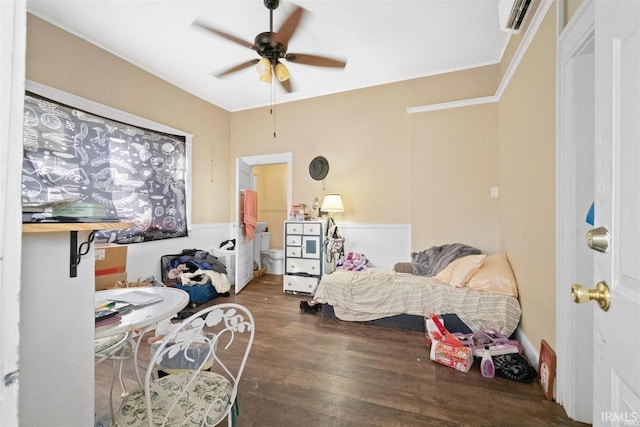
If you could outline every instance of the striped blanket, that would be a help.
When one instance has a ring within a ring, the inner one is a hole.
[[[371,268],[365,271],[357,272],[337,270],[331,274],[323,276],[314,296],[314,301],[332,305],[338,319],[349,321],[368,321],[401,314],[427,316],[432,313],[441,314],[456,314],[473,332],[486,328],[493,328],[508,336],[514,332],[520,320],[521,310],[518,300],[510,296],[468,288],[455,288],[432,277],[422,276],[396,272],[391,269]]]

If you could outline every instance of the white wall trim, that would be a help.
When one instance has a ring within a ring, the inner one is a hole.
[[[0,253],[0,343],[0,377],[3,381],[0,387],[0,425],[13,426],[19,424],[19,394],[24,395],[24,388],[20,384],[18,373],[21,349],[20,325],[23,321],[20,303],[21,290],[22,240],[20,199],[21,189],[21,176],[14,171],[20,170],[22,162],[23,107],[24,95],[26,40],[26,18],[25,1],[21,0],[0,1]]]
[[[497,89],[495,95],[491,96],[459,100],[450,102],[411,107],[407,107],[406,111],[410,114],[432,111],[476,105],[499,101],[509,84],[528,48],[535,36],[543,20],[552,4],[552,0],[542,0],[534,15],[527,31],[524,36]]]
[[[568,416],[573,419],[581,419],[580,414],[584,392],[576,384],[583,373],[577,366],[576,360],[582,360],[583,351],[589,351],[588,346],[575,332],[577,319],[573,304],[569,298],[567,286],[573,282],[577,268],[576,230],[575,225],[577,175],[576,154],[579,144],[572,130],[576,120],[575,111],[567,106],[574,102],[576,71],[575,58],[594,35],[594,8],[592,0],[584,0],[560,34],[557,43],[557,55],[556,136],[556,299],[556,348],[557,360],[556,401],[563,406]]]
[[[374,267],[385,268],[391,268],[398,262],[403,262],[410,261],[411,253],[411,224],[394,224],[342,223],[337,223],[340,234],[345,238],[345,252],[355,252],[364,254],[371,262]]]
[[[185,183],[187,219],[187,226],[189,231],[191,229],[192,209],[192,145],[193,135],[187,132],[173,128],[127,112],[57,89],[31,80],[26,80],[26,90],[73,107],[98,115],[133,125],[160,132],[177,135],[185,137],[186,147],[186,172]]]
[[[496,102],[500,99],[495,95],[484,97],[460,100],[436,104],[431,104],[422,106],[412,107],[407,107],[407,112],[410,114],[432,111],[442,110],[469,106],[490,103]]]
[[[518,327],[515,333],[517,341],[521,344],[523,352],[531,364],[537,369],[539,358],[539,348],[536,348],[522,330]]]
[[[533,17],[528,29],[510,63],[496,92],[496,95],[499,100],[508,86],[519,65],[527,51],[548,11],[553,3],[553,0],[542,0]]]
[[[283,153],[275,153],[259,155],[251,156],[245,156],[241,157],[248,165],[253,166],[263,165],[280,164],[284,164],[289,163],[293,161],[293,152],[285,152]]]
[[[380,223],[382,224],[368,223],[344,223],[335,221],[339,228],[352,229],[411,229],[411,224],[386,224]]]

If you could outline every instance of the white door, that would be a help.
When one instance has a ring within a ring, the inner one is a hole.
[[[253,279],[253,242],[246,239],[244,232],[244,226],[241,215],[241,194],[244,189],[252,189],[252,167],[238,157],[236,167],[236,239],[235,254],[236,258],[235,279],[235,293],[239,292]]]
[[[595,225],[608,228],[610,235],[610,244],[606,253],[594,253],[594,282],[606,281],[611,293],[611,306],[606,312],[594,304],[593,340],[594,386],[593,425],[640,425],[640,269],[640,1],[595,1],[595,55],[596,61],[595,124]]]

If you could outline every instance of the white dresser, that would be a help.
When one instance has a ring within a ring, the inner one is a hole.
[[[323,274],[327,274],[333,271],[333,263],[326,261],[323,250],[324,244],[324,227],[325,221],[320,220],[316,221],[285,221],[284,226],[285,235],[284,242],[285,269],[283,279],[283,292],[299,293],[309,295],[314,295],[319,282]]]

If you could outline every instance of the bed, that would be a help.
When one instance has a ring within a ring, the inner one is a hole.
[[[454,315],[473,332],[486,328],[493,328],[508,336],[512,335],[520,321],[521,309],[517,297],[517,290],[510,267],[508,272],[512,276],[505,281],[504,262],[508,263],[505,253],[490,256],[482,255],[465,256],[455,260],[433,277],[399,272],[392,269],[370,268],[363,271],[338,270],[322,277],[313,301],[331,306],[337,318],[346,321],[372,321],[380,319],[393,319],[403,315],[418,316],[420,325],[424,325],[424,317],[434,313],[440,315]]]

